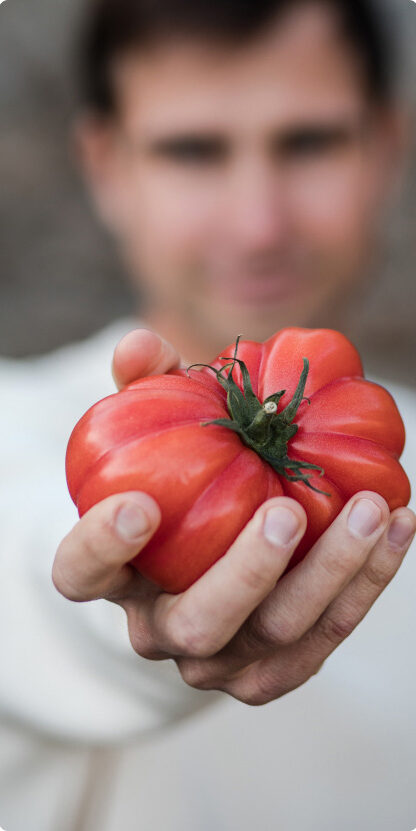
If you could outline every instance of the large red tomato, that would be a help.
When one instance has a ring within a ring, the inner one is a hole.
[[[363,489],[375,491],[385,498],[391,510],[409,502],[410,484],[399,460],[405,441],[404,425],[392,396],[382,387],[364,379],[360,356],[345,336],[335,331],[292,328],[280,331],[264,343],[238,341],[206,368],[173,371],[165,375],[143,378],[94,405],[76,425],[69,442],[66,462],[69,491],[81,515],[102,499],[118,492],[137,490],[148,492],[161,507],[162,522],[154,537],[132,562],[140,572],[171,593],[183,591],[206,571],[226,551],[259,506],[269,498],[285,494],[301,502],[308,516],[308,528],[289,565],[295,565],[334,519],[350,496]]]

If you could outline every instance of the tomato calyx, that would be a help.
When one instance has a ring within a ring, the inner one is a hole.
[[[296,389],[292,399],[282,411],[278,411],[279,402],[287,390],[282,390],[271,395],[261,403],[253,391],[250,377],[246,364],[236,357],[241,336],[237,340],[233,359],[221,357],[220,360],[228,362],[218,370],[207,364],[194,364],[188,367],[187,372],[194,367],[204,367],[214,372],[218,381],[227,393],[227,404],[230,418],[222,418],[202,423],[202,427],[214,424],[225,427],[237,433],[243,442],[271,465],[276,472],[290,481],[301,481],[314,491],[330,496],[312,485],[310,481],[311,474],[306,471],[317,471],[321,477],[324,473],[323,468],[317,465],[292,459],[288,455],[288,443],[298,432],[298,425],[293,423],[301,403],[305,400],[310,401],[303,395],[309,371],[309,361],[303,357],[303,369]],[[236,363],[240,366],[243,382],[243,393],[233,378],[233,370]],[[228,375],[223,375],[228,368]]]

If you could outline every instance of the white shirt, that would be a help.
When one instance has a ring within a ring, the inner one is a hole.
[[[51,568],[57,545],[78,518],[66,489],[64,466],[65,446],[74,424],[91,404],[115,390],[109,370],[114,346],[132,322],[118,322],[85,341],[44,356],[23,361],[0,360],[0,437],[0,558],[0,824],[8,831],[105,831],[170,830],[249,831],[256,825],[271,831],[350,830],[353,826],[371,831],[412,830],[416,824],[416,673],[414,660],[416,549],[410,551],[401,571],[356,631],[328,660],[318,675],[298,690],[264,707],[250,708],[220,693],[192,690],[182,680],[173,661],[150,662],[135,655],[129,643],[124,611],[105,601],[75,605],[58,594],[51,581]],[[388,384],[402,413],[409,434],[402,463],[410,476],[416,468],[416,391]]]

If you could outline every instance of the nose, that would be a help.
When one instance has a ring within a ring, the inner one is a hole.
[[[223,218],[227,234],[237,249],[246,254],[260,254],[277,248],[286,237],[289,225],[289,214],[287,200],[285,195],[284,184],[275,168],[271,165],[256,160],[236,168],[229,184],[229,191]]]

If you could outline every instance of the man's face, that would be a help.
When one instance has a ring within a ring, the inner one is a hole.
[[[262,36],[239,48],[185,42],[160,45],[140,54],[124,56],[114,71],[120,112],[106,134],[106,149],[95,168],[94,183],[102,212],[117,238],[133,279],[143,287],[150,315],[168,314],[202,338],[223,344],[242,332],[245,337],[262,340],[284,325],[338,325],[348,298],[370,263],[386,182],[388,130],[380,115],[375,116],[365,98],[357,62],[325,6],[313,3],[288,14]]]

